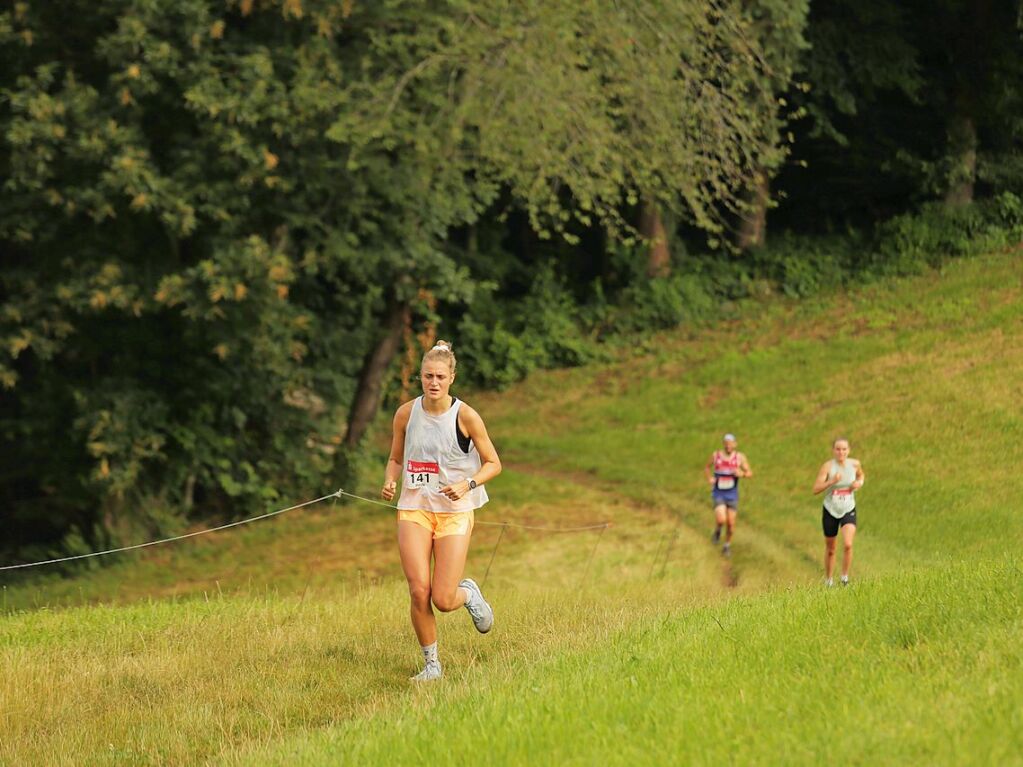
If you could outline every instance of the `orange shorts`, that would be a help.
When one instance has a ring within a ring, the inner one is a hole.
[[[466,535],[471,533],[474,526],[474,511],[462,512],[435,512],[420,510],[398,510],[397,515],[398,521],[407,521],[415,523],[432,532],[435,539],[453,535]]]

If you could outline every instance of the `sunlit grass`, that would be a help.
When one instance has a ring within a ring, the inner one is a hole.
[[[1017,445],[1023,429],[1018,403],[1023,395],[1023,264],[1008,255],[954,262],[944,272],[810,302],[748,304],[720,326],[657,336],[608,364],[541,374],[504,393],[464,393],[484,416],[507,465],[478,520],[564,526],[610,521],[608,531],[561,535],[480,525],[467,567],[499,610],[495,633],[479,638],[461,613],[440,619],[445,681],[423,690],[406,682],[419,662],[395,549],[393,513],[378,507],[339,503],[121,558],[68,579],[6,580],[0,631],[0,764],[185,764],[209,760],[325,763],[406,762],[422,758],[473,761],[474,735],[484,728],[496,763],[691,762],[818,763],[841,751],[852,763],[1021,763],[1018,562],[1005,556],[1023,541]],[[866,469],[852,591],[831,594],[819,588],[820,504],[808,490],[837,433],[847,434]],[[724,563],[708,541],[712,521],[701,467],[725,430],[736,431],[757,475],[744,484],[733,560]],[[360,492],[373,496],[379,472],[370,458]]]
[[[732,600],[723,605],[684,609],[670,602],[654,617],[639,611],[622,622],[623,631],[605,635],[581,653],[573,651],[516,666],[513,677],[494,681],[486,668],[468,671],[468,684],[439,686],[428,707],[406,706],[402,715],[386,712],[310,735],[294,737],[271,749],[257,764],[422,763],[529,765],[534,764],[820,764],[824,755],[834,754],[850,764],[1018,764],[1023,757],[1023,649],[1023,610],[1018,602],[1019,562],[1007,560],[936,571],[917,571],[830,592],[802,589]]]

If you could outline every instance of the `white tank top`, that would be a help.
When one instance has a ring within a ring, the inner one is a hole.
[[[455,398],[447,411],[439,415],[431,415],[422,407],[422,396],[414,401],[406,429],[402,489],[398,502],[399,509],[448,513],[467,512],[483,506],[489,499],[485,488],[481,486],[469,492],[460,500],[452,501],[440,492],[440,488],[472,477],[480,470],[482,462],[474,444],[470,443],[469,453],[463,452],[457,440],[457,420],[461,402]]]
[[[829,478],[837,473],[841,473],[842,477],[841,481],[826,491],[823,502],[824,507],[833,517],[840,518],[855,508],[855,495],[851,486],[856,480],[856,471],[851,460],[847,460],[844,467],[839,465],[833,458],[829,474]]]

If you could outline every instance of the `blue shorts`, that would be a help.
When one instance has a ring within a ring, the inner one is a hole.
[[[714,507],[724,505],[729,508],[737,510],[738,506],[738,494],[737,489],[727,491],[715,490],[712,491],[712,501]]]

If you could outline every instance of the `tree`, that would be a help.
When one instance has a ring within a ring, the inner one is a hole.
[[[523,210],[536,236],[575,244],[580,226],[633,238],[630,216],[642,199],[720,234],[726,210],[735,208],[751,167],[749,148],[769,142],[770,126],[749,100],[761,89],[764,57],[737,2],[549,3],[534,5],[484,1],[354,3],[329,0],[57,0],[44,6],[23,2],[0,14],[0,169],[0,238],[6,259],[0,278],[0,339],[8,355],[1,364],[0,443],[25,458],[0,477],[5,522],[22,532],[5,543],[56,542],[75,531],[87,539],[181,524],[184,511],[237,513],[247,506],[317,489],[348,464],[378,406],[384,382],[406,327],[434,301],[471,306],[477,284],[452,236],[507,204]]]
[[[796,162],[783,172],[782,185],[794,198],[791,209],[800,211],[793,224],[864,216],[872,218],[883,216],[882,205],[904,206],[918,183],[898,159],[913,143],[913,137],[928,132],[924,123],[916,116],[925,80],[914,39],[912,12],[903,5],[886,2],[836,0],[828,3],[812,3],[806,28],[807,48],[801,58],[796,80],[786,97],[806,116],[794,123]]]
[[[952,208],[972,201],[979,176],[987,175],[993,187],[1015,186],[1023,176],[1013,158],[1020,148],[1020,84],[1023,80],[1018,1],[952,0],[938,3],[836,2],[812,4],[807,30],[809,45],[799,77],[805,88],[794,88],[788,97],[806,111],[808,118],[795,130],[799,136],[797,155],[809,170],[788,172],[784,181],[804,220],[836,219],[872,221],[904,211],[909,204],[939,198]]]
[[[791,134],[782,135],[789,121],[790,108],[784,96],[790,88],[801,54],[806,47],[804,33],[809,1],[789,2],[785,0],[751,0],[745,7],[748,23],[764,58],[756,88],[751,89],[749,101],[759,113],[764,132],[750,152],[748,180],[738,211],[738,230],[736,234],[736,246],[741,250],[762,246],[766,240],[767,213],[771,200],[770,183],[788,154],[787,145],[792,142]]]
[[[484,48],[494,65],[479,68],[475,113],[483,159],[526,205],[534,228],[543,236],[561,231],[572,215],[585,225],[597,220],[618,237],[636,233],[623,216],[623,205],[641,206],[652,234],[663,206],[716,236],[724,230],[728,212],[737,209],[751,174],[751,156],[767,150],[776,137],[774,110],[764,111],[764,102],[774,103],[767,73],[768,60],[742,3],[734,2],[696,3],[652,2],[628,5],[586,2],[547,4],[531,12],[518,5],[495,23],[480,22]]]
[[[938,167],[938,183],[946,206],[953,208],[967,205],[973,201],[977,177],[978,155],[984,142],[1003,143],[1002,134],[1013,131],[1021,107],[1020,84],[1023,78],[1023,7],[1018,0],[944,0],[935,6],[918,7],[917,12],[921,34],[918,43],[922,57],[929,63],[928,96],[945,114],[946,147]]]
[[[48,530],[58,537],[73,526],[87,535],[136,522],[163,524],[146,509],[185,508],[200,499],[206,512],[321,486],[334,468],[363,357],[373,344],[375,313],[395,299],[392,275],[422,269],[443,256],[434,245],[439,226],[423,213],[424,178],[413,165],[394,168],[387,156],[356,158],[337,126],[353,90],[344,72],[358,70],[366,33],[345,37],[351,8],[333,3],[241,3],[229,7],[193,0],[185,2],[56,3],[42,9],[20,5],[0,23],[7,61],[3,85],[3,166],[10,171],[0,199],[0,234],[8,254],[3,275],[3,335],[11,360],[4,368],[3,440],[31,458],[7,476],[1,490],[17,518],[55,520]]]

